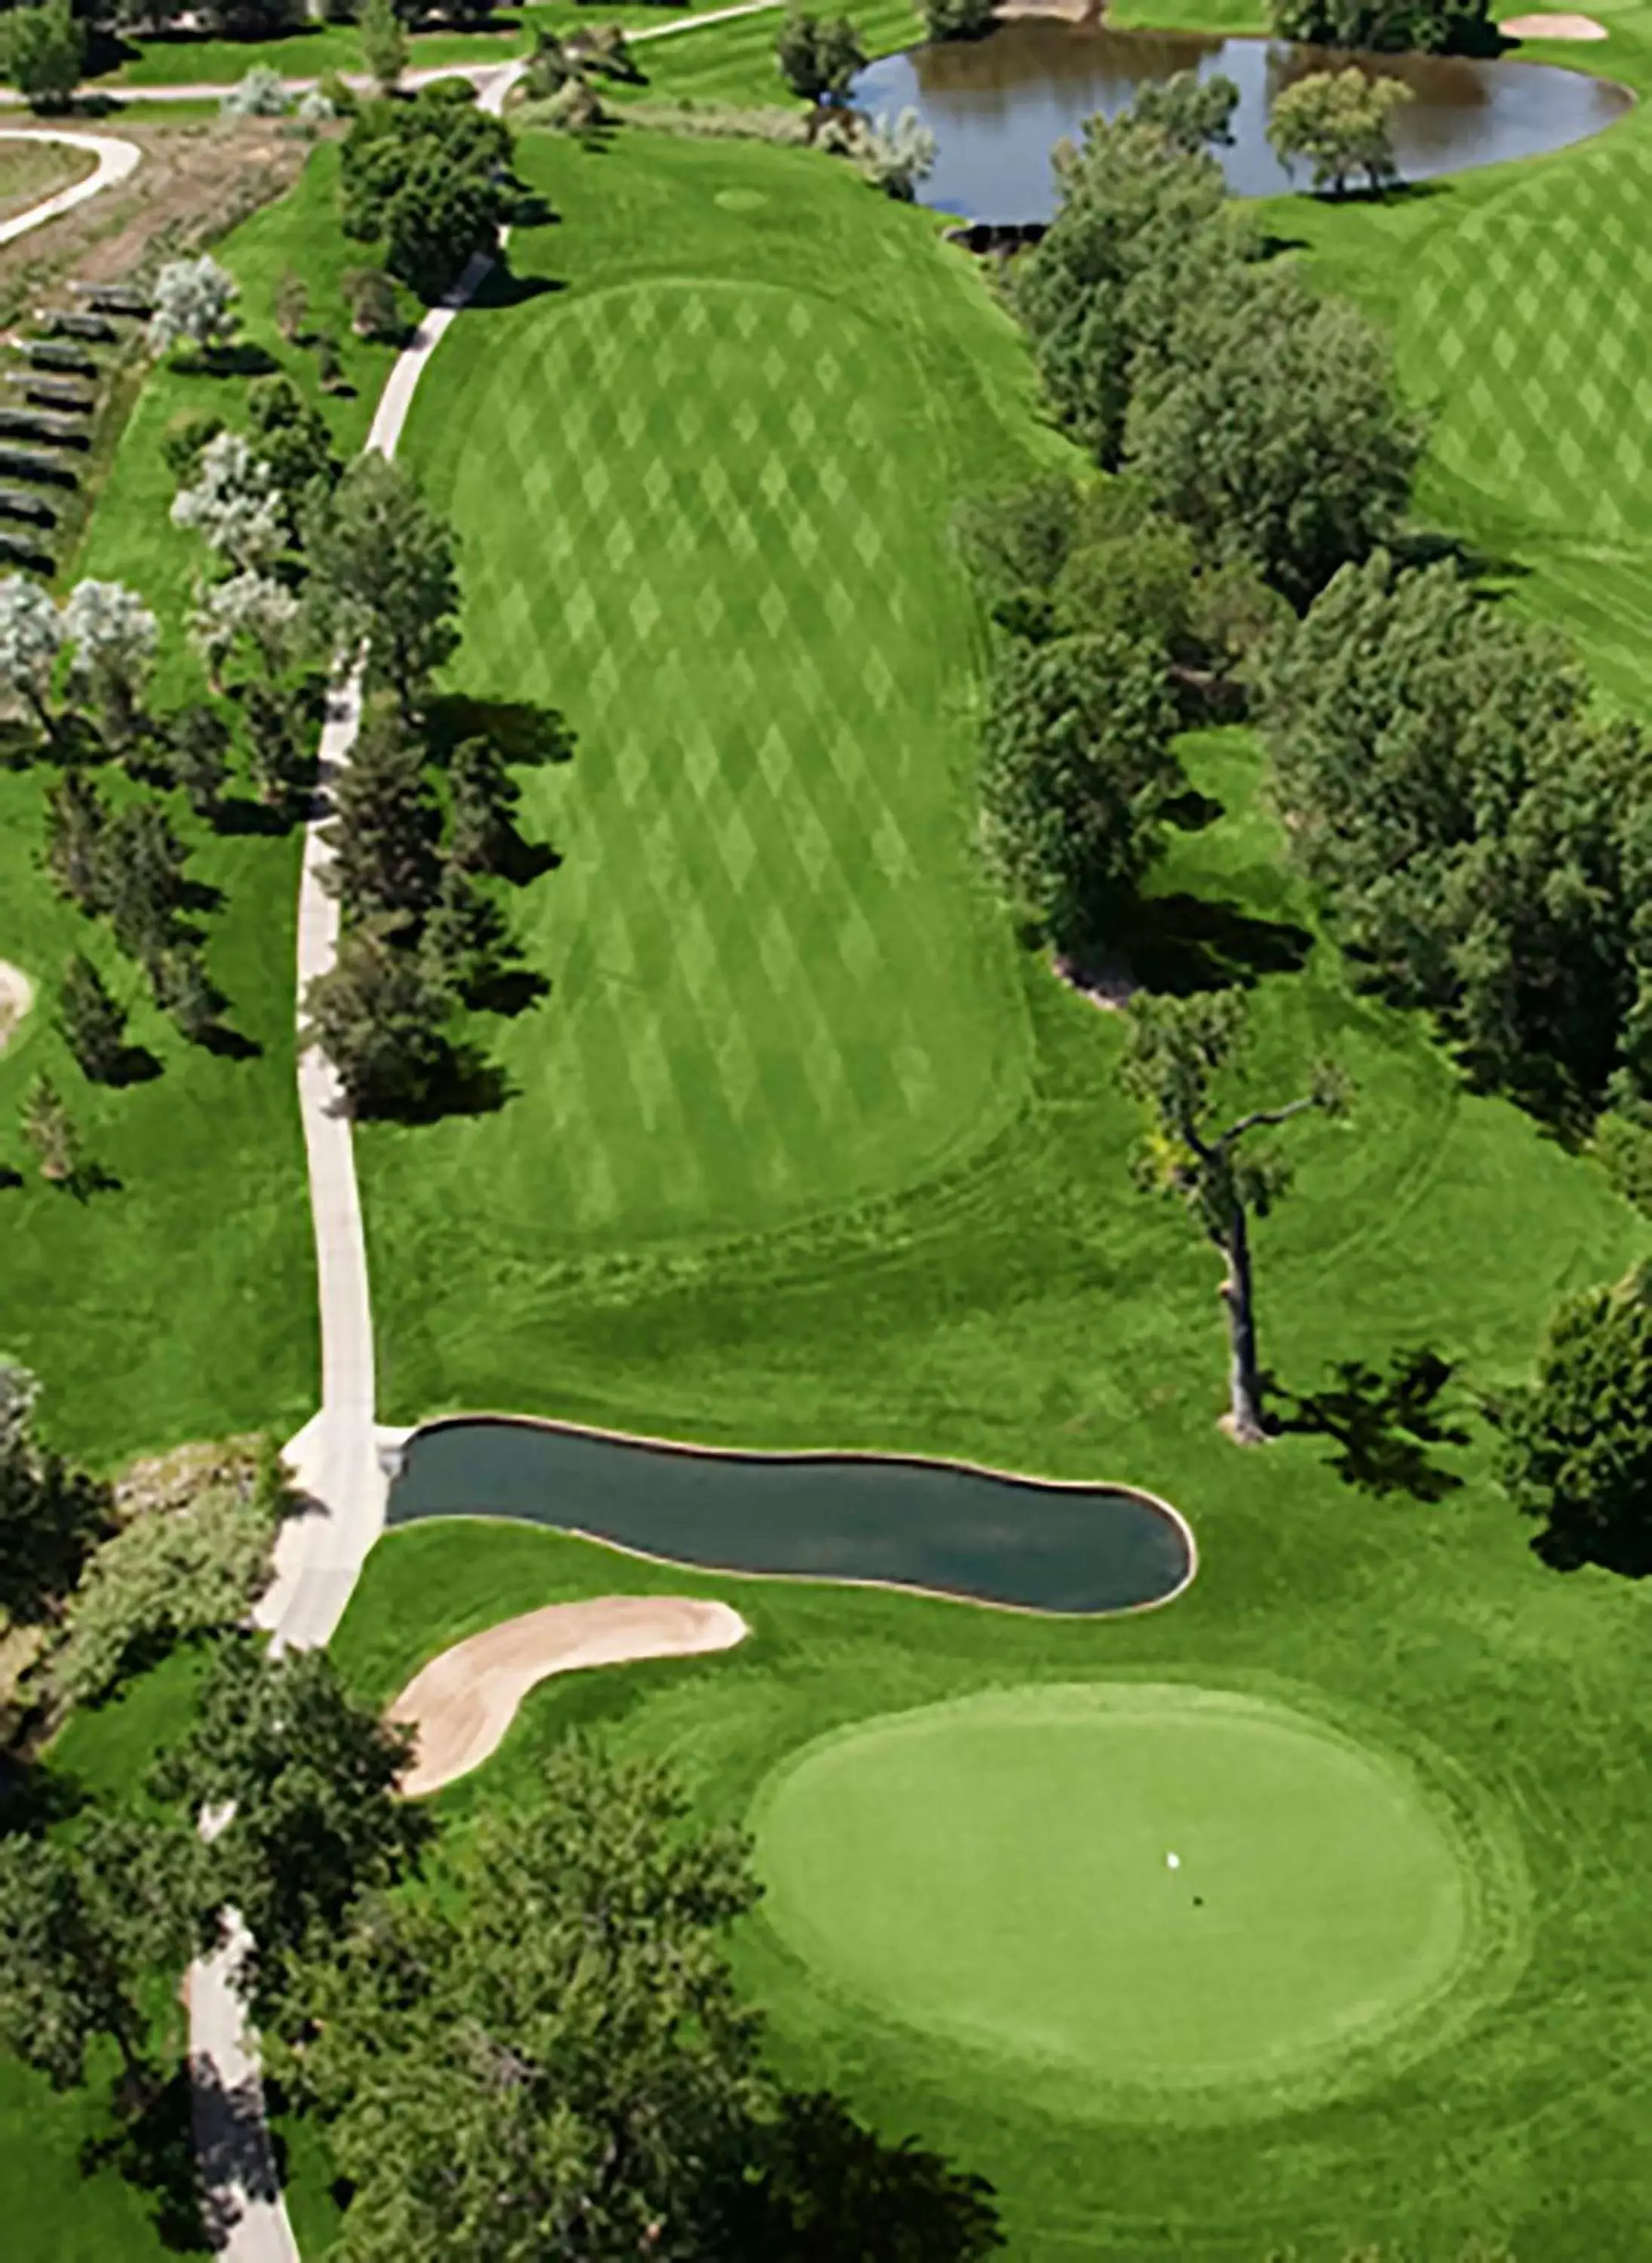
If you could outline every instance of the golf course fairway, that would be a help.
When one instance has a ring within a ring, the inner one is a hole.
[[[871,1719],[808,1746],[767,1782],[755,1811],[765,1924],[827,1989],[903,2026],[1043,2068],[1082,2112],[1087,2093],[1116,2111],[1120,2092],[1229,2093],[1239,2111],[1258,2080],[1351,2070],[1369,2045],[1413,2029],[1472,1958],[1477,1925],[1473,1869],[1450,1807],[1409,1767],[1282,1705],[1233,1692],[1152,1682],[1008,1689]]]

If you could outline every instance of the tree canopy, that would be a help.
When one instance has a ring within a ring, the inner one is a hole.
[[[780,76],[790,90],[802,100],[816,102],[826,97],[838,103],[846,99],[852,79],[866,66],[866,54],[857,31],[846,16],[822,18],[795,6],[788,11],[776,40],[776,61]]]
[[[1482,55],[1496,54],[1502,46],[1489,0],[1272,0],[1272,29],[1279,38],[1309,46],[1380,52],[1414,51]]]
[[[500,120],[438,85],[408,99],[377,99],[362,105],[341,148],[341,187],[344,233],[357,241],[383,243],[385,268],[428,300],[437,300],[456,280],[474,254],[492,249],[510,202],[511,134]]]
[[[1549,1321],[1534,1383],[1503,1401],[1500,1477],[1517,1509],[1545,1526],[1534,1544],[1548,1561],[1563,1569],[1590,1562],[1640,1575],[1652,1567],[1652,1274],[1644,1267],[1615,1287],[1592,1289],[1565,1299]]]
[[[1370,76],[1351,65],[1342,71],[1312,73],[1282,89],[1274,102],[1266,129],[1271,145],[1289,170],[1298,156],[1310,162],[1315,189],[1329,187],[1334,196],[1342,197],[1350,176],[1363,171],[1373,192],[1385,188],[1397,177],[1390,126],[1395,114],[1414,98],[1411,89],[1398,80]]]
[[[1482,598],[1449,562],[1404,572],[1383,553],[1341,572],[1293,632],[1273,642],[1258,673],[1261,709],[1293,859],[1322,892],[1337,933],[1392,997],[1441,1013],[1475,1076],[1536,1099],[1545,1063],[1573,1093],[1595,1099],[1610,1088],[1632,1103],[1652,1095],[1652,944],[1640,910],[1652,879],[1652,789],[1643,733],[1632,722],[1590,712],[1586,680],[1554,636]]]
[[[342,654],[366,636],[370,676],[391,684],[405,715],[411,712],[429,677],[457,649],[459,593],[453,531],[426,504],[406,470],[372,451],[355,459],[329,494],[312,492],[303,521],[304,541],[312,575]]]
[[[74,1587],[93,1544],[112,1529],[112,1496],[106,1484],[69,1464],[40,1441],[35,1421],[40,1388],[34,1377],[21,1366],[0,1362],[0,1606],[13,1620],[32,1621],[49,1616]]]

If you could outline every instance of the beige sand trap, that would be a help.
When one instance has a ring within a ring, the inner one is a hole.
[[[1098,13],[1102,0],[1001,0],[993,11],[999,21],[1008,22],[1029,18],[1046,18],[1074,23],[1086,22]]]
[[[1514,40],[1540,39],[1582,41],[1602,41],[1610,36],[1607,28],[1589,16],[1574,13],[1532,13],[1502,20],[1496,27],[1504,37]]]
[[[0,1051],[4,1051],[8,1040],[32,1009],[34,1000],[34,988],[27,976],[17,966],[0,959]]]
[[[435,1791],[477,1767],[497,1748],[525,1695],[545,1678],[581,1668],[719,1652],[736,1645],[750,1630],[741,1615],[721,1601],[682,1597],[614,1596],[549,1606],[522,1615],[460,1642],[425,1666],[389,1707],[388,1717],[417,1730],[417,1754],[401,1788],[414,1798]]]

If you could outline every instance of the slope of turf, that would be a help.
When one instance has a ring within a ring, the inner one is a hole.
[[[220,898],[202,922],[208,969],[228,1001],[225,1019],[252,1053],[214,1052],[183,1041],[102,929],[58,898],[39,861],[49,770],[0,770],[0,955],[25,966],[40,989],[35,1010],[0,1060],[0,1161],[23,1160],[11,1128],[28,1081],[43,1070],[62,1088],[95,1162],[118,1183],[81,1203],[32,1176],[0,1191],[6,1264],[0,1347],[41,1373],[54,1435],[104,1460],[194,1435],[297,1425],[313,1406],[315,1388],[314,1288],[301,1146],[293,1089],[293,920],[298,878],[298,835],[210,830],[173,793],[167,811],[192,848],[190,876]],[[159,704],[182,700],[200,680],[183,636],[192,584],[204,560],[199,545],[167,518],[175,485],[159,452],[169,421],[185,409],[240,420],[246,380],[167,368],[149,377],[126,428],[79,555],[64,568],[64,586],[84,575],[128,582],[151,604],[162,623]],[[314,320],[348,339],[337,277],[354,257],[334,223],[336,153],[321,151],[290,196],[244,224],[219,250],[240,280],[245,336],[308,387],[313,364],[280,343],[269,312],[273,283],[293,264],[308,282]],[[161,1073],[118,1090],[83,1081],[53,1025],[54,990],[66,957],[78,948],[95,958],[133,1011],[130,1041],[149,1050]],[[359,446],[389,354],[352,340],[344,349],[352,394],[328,403],[344,451]]]
[[[1368,2072],[1373,2054],[1438,2049],[1453,1992],[1479,1953],[1482,1910],[1493,1904],[1492,1934],[1503,1936],[1522,1894],[1417,1774],[1294,1711],[1233,1692],[1174,1683],[1024,1688],[882,1717],[805,1747],[765,1784],[755,1813],[764,1920],[780,1941],[853,2006],[981,2054],[1027,2062],[1023,2080],[1069,2113],[1278,2110],[1310,2084],[1348,2085]],[[1518,1963],[1498,1939],[1502,1977]]]

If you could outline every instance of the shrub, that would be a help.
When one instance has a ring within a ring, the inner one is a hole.
[[[285,115],[293,106],[279,73],[266,66],[258,65],[250,69],[237,83],[228,90],[221,98],[221,111],[228,116],[272,117]]]

